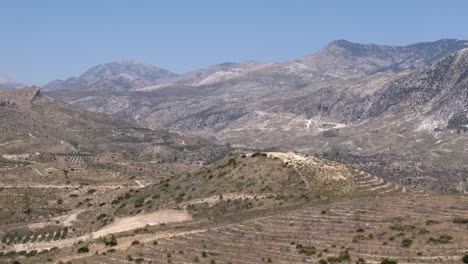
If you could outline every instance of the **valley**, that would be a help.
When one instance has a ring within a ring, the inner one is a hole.
[[[461,263],[467,251],[468,196],[468,132],[467,127],[468,41],[445,39],[403,46],[360,44],[342,40],[333,41],[317,52],[288,61],[268,62],[225,63],[183,74],[176,74],[162,68],[130,59],[97,65],[79,76],[52,82],[40,88],[35,86],[20,89],[0,88],[0,263],[352,263]]]

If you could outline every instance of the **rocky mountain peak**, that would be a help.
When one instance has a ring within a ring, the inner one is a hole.
[[[88,70],[77,78],[73,77],[64,81],[56,80],[44,86],[44,90],[92,90],[96,91],[109,90],[127,90],[135,88],[145,87],[154,84],[159,80],[176,76],[176,74],[164,69],[140,61],[124,59],[122,60],[97,65]]]
[[[323,72],[330,75],[345,79],[367,76],[377,73],[384,72],[399,72],[424,66],[452,53],[467,47],[468,41],[453,39],[444,39],[432,42],[423,42],[405,46],[391,46],[371,44],[363,44],[355,43],[345,40],[337,40],[330,43],[316,53],[299,58],[296,61],[316,70]]]
[[[117,61],[98,65],[90,69],[80,76],[79,78],[89,82],[95,82],[115,77],[124,74],[145,80],[149,81],[153,81],[158,79],[176,76],[176,74],[170,72],[164,69],[157,67],[153,65],[133,60],[124,59],[124,60]]]

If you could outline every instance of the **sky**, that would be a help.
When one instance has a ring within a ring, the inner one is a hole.
[[[261,61],[285,61],[315,52],[329,42],[338,39],[345,39],[353,42],[392,45],[402,45],[445,38],[468,39],[468,0],[394,0],[390,1],[364,0],[169,0],[132,0],[66,0],[0,0],[0,75],[5,74],[26,82],[42,85],[52,80],[78,76],[91,67],[98,64],[123,59],[136,59],[150,63],[177,73],[182,73],[224,62]]]

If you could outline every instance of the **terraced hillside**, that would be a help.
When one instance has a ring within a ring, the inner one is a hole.
[[[332,196],[346,196],[361,195],[365,193],[382,194],[401,192],[406,192],[406,188],[361,171],[356,170],[349,166],[333,161],[291,153],[269,152],[258,152],[229,157],[195,171],[161,179],[158,183],[139,190],[135,193],[129,193],[124,196],[116,197],[113,205],[103,208],[106,214],[120,216],[169,208],[185,208],[191,210],[193,214],[206,217],[212,217],[248,210],[254,208],[265,208],[288,204],[302,203],[313,200],[322,199]]]
[[[430,263],[463,263],[462,258],[467,250],[468,241],[467,230],[467,211],[468,197],[459,195],[404,195],[370,199],[366,198],[307,207],[291,210],[282,210],[270,215],[240,222],[203,229],[184,230],[138,235],[128,238],[118,238],[116,247],[105,247],[98,243],[89,245],[90,252],[97,250],[98,254],[85,254],[69,258],[64,255],[56,254],[73,263],[264,263]]]
[[[133,178],[111,186],[101,186],[97,183],[88,185],[66,186],[63,190],[72,194],[56,206],[63,209],[46,218],[25,219],[16,223],[8,223],[5,229],[3,254],[7,254],[10,259],[32,252],[44,251],[46,255],[51,248],[66,248],[56,253],[61,254],[77,243],[89,243],[99,238],[115,234],[127,239],[140,232],[151,234],[163,230],[172,234],[174,226],[157,226],[160,224],[184,221],[176,229],[182,228],[188,232],[218,224],[257,218],[279,211],[326,203],[332,201],[362,197],[371,197],[406,192],[404,188],[338,162],[291,153],[271,152],[258,152],[229,157],[196,170],[175,175],[167,175],[156,182],[142,181]],[[44,235],[63,228],[67,228],[67,234]],[[78,173],[78,168],[70,172],[70,174]],[[12,186],[11,190],[20,187]],[[119,182],[115,178],[111,182]]]

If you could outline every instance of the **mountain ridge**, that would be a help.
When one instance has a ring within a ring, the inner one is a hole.
[[[147,86],[153,84],[157,80],[176,76],[176,74],[164,69],[157,67],[153,65],[134,60],[123,59],[125,60],[121,60],[97,65],[89,69],[78,77],[72,77],[66,80],[56,80],[49,83],[42,88],[49,91],[54,90],[114,90],[118,91],[127,90],[134,88]]]

